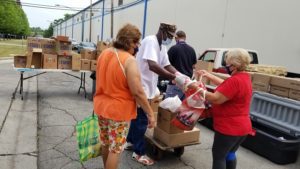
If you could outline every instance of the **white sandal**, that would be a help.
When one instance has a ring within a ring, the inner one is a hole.
[[[132,156],[132,158],[138,162],[144,164],[142,165],[146,165],[149,166],[154,164],[154,161],[146,155],[142,155],[142,156],[139,155],[134,152]]]

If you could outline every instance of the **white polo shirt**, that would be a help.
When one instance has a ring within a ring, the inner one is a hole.
[[[169,59],[168,58],[167,49],[165,45],[161,45],[161,50],[157,39],[158,38],[154,35],[153,35],[145,37],[142,41],[137,54],[136,58],[139,69],[141,73],[142,84],[148,99],[152,99],[155,97],[156,89],[158,81],[158,75],[150,70],[149,67],[147,60],[150,60],[155,62],[163,68],[168,65],[170,65]]]

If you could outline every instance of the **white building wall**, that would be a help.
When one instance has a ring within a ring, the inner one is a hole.
[[[298,66],[300,62],[300,23],[297,19],[300,14],[299,8],[300,4],[300,0],[291,0],[287,1],[283,0],[148,0],[148,10],[146,24],[146,35],[156,34],[160,22],[169,22],[177,25],[178,30],[184,30],[187,35],[187,42],[194,47],[198,54],[202,53],[206,48],[221,47],[239,47],[256,50],[259,54],[259,63],[282,66],[288,67],[288,71],[300,73],[300,69]],[[137,25],[143,32],[144,12],[144,1],[126,9],[114,12],[114,38],[120,27],[127,23],[131,23]],[[101,37],[102,12],[98,12],[94,17],[92,23],[92,41],[96,43]],[[104,17],[103,40],[110,39],[111,31],[111,17],[109,11]],[[74,39],[81,41],[82,29],[81,21],[74,24]],[[84,36],[83,41],[89,40],[89,18],[85,14],[84,31]],[[138,1],[136,0],[124,0],[124,5]],[[102,0],[92,8],[102,8]],[[105,1],[105,8],[110,9],[110,1]],[[118,1],[114,0],[115,7],[118,7]],[[58,26],[58,34],[60,34],[60,24]],[[54,28],[54,36],[57,33]]]

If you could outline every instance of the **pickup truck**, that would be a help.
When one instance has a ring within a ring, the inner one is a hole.
[[[210,48],[206,50],[205,50],[199,58],[199,60],[207,61],[208,62],[212,62],[214,63],[213,70],[215,72],[223,73],[227,73],[225,69],[225,56],[229,48]],[[249,50],[245,49],[249,52],[251,59],[251,64],[258,64],[258,55],[256,51],[252,50]]]

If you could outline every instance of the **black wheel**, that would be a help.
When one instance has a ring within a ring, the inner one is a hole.
[[[177,147],[179,148],[174,148],[174,153],[177,157],[181,157],[184,152],[184,147]]]
[[[152,150],[153,158],[156,160],[160,160],[161,159],[163,155],[163,151],[154,145],[153,144]]]

